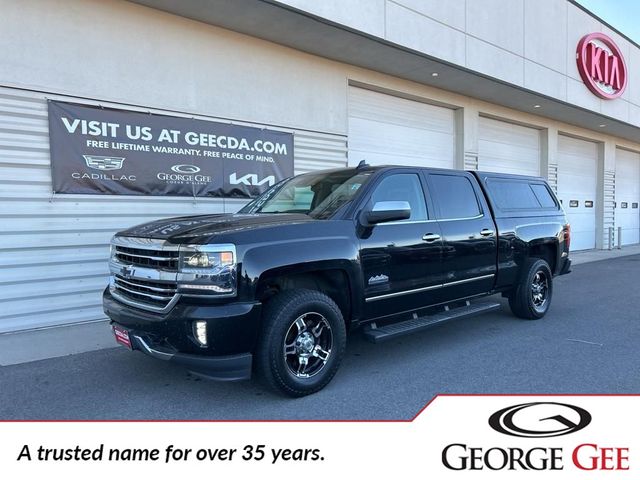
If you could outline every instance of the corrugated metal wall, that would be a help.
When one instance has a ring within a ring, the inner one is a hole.
[[[0,87],[0,333],[20,330],[104,319],[101,307],[101,292],[107,282],[108,242],[113,233],[125,227],[153,219],[178,215],[231,212],[238,210],[245,202],[239,200],[174,197],[83,195],[52,195],[46,98],[50,98],[136,110],[142,109],[121,105]],[[277,128],[294,132],[295,173],[346,166],[346,136]],[[183,114],[153,109],[143,110],[178,116],[188,116]],[[219,120],[212,117],[188,115],[206,120]]]

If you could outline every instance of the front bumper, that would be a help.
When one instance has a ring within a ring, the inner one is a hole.
[[[213,380],[232,381],[250,379],[252,366],[252,353],[220,356],[207,356],[181,353],[164,345],[156,345],[151,338],[142,333],[129,331],[130,342],[133,350],[138,350],[154,358],[183,366],[193,373]]]
[[[252,353],[255,348],[260,327],[261,307],[259,302],[218,304],[202,303],[182,298],[165,315],[126,305],[117,301],[106,288],[103,294],[103,310],[112,322],[128,330],[133,348],[155,358],[182,365],[192,372],[209,378],[221,380],[237,380],[249,378],[251,373]],[[207,321],[207,346],[203,347],[195,340],[192,324],[196,321]]]

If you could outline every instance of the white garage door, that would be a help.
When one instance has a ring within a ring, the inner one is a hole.
[[[540,134],[539,130],[481,116],[479,124],[478,145],[478,166],[479,170],[495,172],[537,176],[540,175]]]
[[[454,167],[455,143],[454,110],[355,87],[349,87],[349,124],[348,155],[349,165],[357,165],[363,158],[371,165],[391,164],[450,168]]]
[[[621,239],[623,245],[634,244],[640,243],[640,209],[638,208],[640,200],[640,154],[620,149],[616,150],[616,179],[615,190],[616,206],[615,215],[616,227],[622,227],[622,235]]]
[[[571,250],[577,250],[591,249],[596,247],[596,221],[597,171],[598,156],[596,143],[559,135],[558,140],[558,196],[562,203],[571,225]]]

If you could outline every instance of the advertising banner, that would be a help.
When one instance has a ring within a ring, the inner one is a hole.
[[[293,133],[208,121],[49,101],[48,105],[51,159],[54,193],[137,195],[166,195],[208,197],[255,197],[277,182],[293,175]]]
[[[0,423],[0,465],[8,478],[92,478],[101,479],[151,477],[155,479],[169,479],[204,476],[208,478],[281,479],[299,475],[315,478],[338,479],[352,477],[384,480],[401,476],[424,479],[573,479],[637,479],[640,466],[638,431],[638,396],[524,395],[441,395],[412,420],[399,421],[285,422],[132,422],[12,423]]]

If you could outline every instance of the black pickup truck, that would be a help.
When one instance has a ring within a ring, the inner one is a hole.
[[[131,349],[180,364],[196,374],[219,380],[247,379],[255,370],[270,386],[293,397],[314,393],[330,383],[345,353],[346,332],[359,327],[367,338],[376,343],[451,320],[500,308],[500,302],[480,298],[499,293],[508,298],[512,313],[524,319],[540,319],[548,311],[553,293],[553,276],[569,273],[570,230],[563,209],[546,182],[540,178],[490,173],[394,166],[372,167],[364,166],[310,173],[279,182],[235,214],[205,215],[166,219],[140,225],[116,234],[112,241],[110,263],[111,278],[103,296],[104,311],[111,319],[116,340]]]

